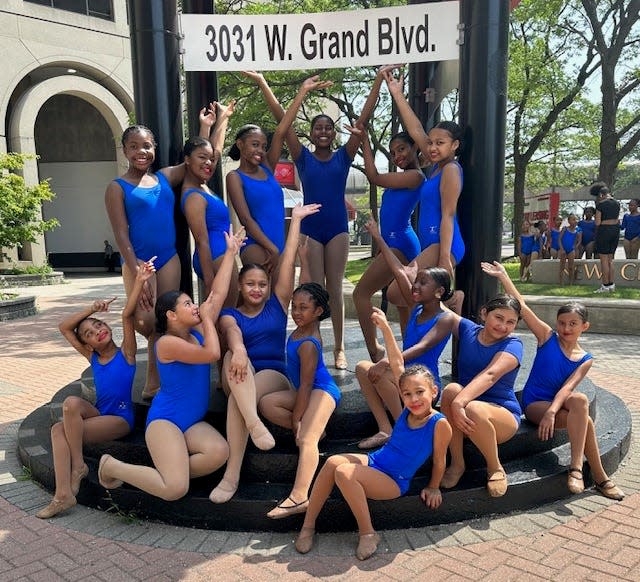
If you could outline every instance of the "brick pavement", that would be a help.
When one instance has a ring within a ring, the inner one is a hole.
[[[1,323],[2,353],[0,360],[0,580],[252,580],[325,578],[329,579],[438,580],[496,579],[640,580],[640,441],[634,433],[630,451],[614,478],[629,495],[619,504],[589,492],[520,514],[427,528],[387,531],[378,554],[362,564],[353,557],[356,534],[327,534],[320,537],[316,548],[307,556],[299,556],[292,547],[293,534],[245,533],[205,531],[139,522],[130,523],[122,517],[79,507],[48,523],[34,518],[34,514],[51,496],[23,476],[14,451],[19,420],[48,400],[61,386],[78,378],[86,364],[58,337],[57,323],[63,315],[96,297],[121,294],[118,278],[95,277],[75,280],[69,285],[38,289],[40,314],[25,320]],[[634,427],[640,419],[640,364],[637,357],[637,337],[586,335],[584,344],[597,355],[590,379],[622,397],[631,409]]]

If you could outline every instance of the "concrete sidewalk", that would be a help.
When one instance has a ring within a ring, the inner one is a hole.
[[[292,547],[292,534],[236,533],[194,530],[132,520],[127,516],[108,514],[78,506],[59,518],[44,523],[33,516],[51,496],[25,477],[14,452],[18,422],[35,408],[47,402],[59,388],[79,377],[86,364],[60,337],[56,326],[62,317],[98,297],[123,296],[120,276],[74,277],[68,285],[26,289],[39,297],[39,314],[29,319],[0,323],[2,354],[0,358],[0,579],[5,580],[249,580],[328,578],[332,579],[421,580],[491,579],[640,580],[640,441],[634,433],[630,451],[614,478],[628,495],[623,502],[615,503],[591,492],[520,514],[429,528],[386,531],[378,554],[362,564],[353,556],[356,534],[327,534],[319,537],[317,548],[307,556],[299,556]],[[583,344],[597,356],[589,378],[623,398],[632,412],[634,427],[640,418],[640,363],[637,353],[637,336],[585,335]],[[104,319],[117,324],[122,301]]]

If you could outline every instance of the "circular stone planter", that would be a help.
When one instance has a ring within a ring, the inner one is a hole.
[[[22,296],[12,299],[0,300],[0,321],[4,321],[31,316],[36,314],[37,310],[35,304],[36,296]]]
[[[53,272],[42,274],[9,274],[0,272],[0,288],[5,288],[33,286],[52,285],[60,284],[64,283],[64,273],[60,271],[51,271]]]

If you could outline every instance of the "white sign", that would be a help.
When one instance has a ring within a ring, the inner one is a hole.
[[[214,70],[219,71],[256,70],[284,70],[318,68],[339,68],[396,63],[453,60],[459,58],[458,36],[459,5],[457,1],[409,5],[377,9],[323,13],[263,15],[205,15],[181,14],[180,19],[183,37],[184,67],[186,71]]]

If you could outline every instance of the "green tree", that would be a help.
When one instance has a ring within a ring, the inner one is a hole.
[[[584,40],[588,35],[592,35],[597,53],[601,61],[601,116],[602,124],[599,148],[600,156],[598,178],[613,186],[615,182],[617,168],[621,161],[631,154],[640,142],[640,67],[637,60],[640,55],[640,0],[580,0],[584,11],[576,18],[572,28],[573,33]]]
[[[58,221],[55,219],[43,220],[39,217],[42,202],[51,200],[55,195],[50,189],[47,181],[42,181],[38,184],[33,186],[27,186],[23,177],[15,172],[22,169],[26,160],[31,158],[23,154],[9,153],[0,155],[0,257],[9,258],[4,249],[22,246],[26,242],[36,242],[36,235],[40,235],[58,225]]]
[[[525,0],[512,12],[510,41],[508,105],[507,167],[511,169],[514,205],[514,236],[518,236],[524,212],[525,188],[528,182],[527,173],[533,161],[545,165],[544,160],[551,161],[551,173],[557,172],[559,151],[566,156],[570,151],[573,159],[585,157],[583,153],[571,152],[572,148],[580,149],[582,143],[578,134],[575,109],[570,113],[586,82],[599,69],[594,47],[595,41],[585,38],[578,42],[573,31],[567,24],[575,7],[575,3],[561,0]],[[589,119],[583,116],[582,123]]]

